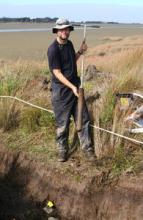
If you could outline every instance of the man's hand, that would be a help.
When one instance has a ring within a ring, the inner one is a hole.
[[[78,90],[76,86],[74,86],[73,85],[72,90],[75,96],[79,97]]]
[[[61,82],[66,86],[70,88],[73,92],[75,96],[79,97],[78,90],[76,86],[75,86],[62,74],[60,69],[54,69],[53,72],[56,77],[57,78],[58,78],[60,82]]]

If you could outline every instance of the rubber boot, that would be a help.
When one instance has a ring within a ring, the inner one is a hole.
[[[68,157],[68,149],[69,151],[68,143],[60,144],[58,143],[57,147],[58,145],[58,160],[59,162],[63,162],[67,161]]]
[[[58,156],[58,162],[63,162],[67,161],[68,157],[68,155],[66,151],[59,151]]]
[[[90,151],[87,150],[85,151],[84,152],[84,153],[86,157],[89,162],[93,162],[96,161],[96,156],[93,150],[88,150]]]

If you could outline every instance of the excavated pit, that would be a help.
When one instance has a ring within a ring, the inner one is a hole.
[[[2,146],[0,148],[0,219],[3,220],[40,220],[50,219],[43,209],[45,203],[49,200],[54,202],[56,209],[55,219],[70,220],[138,220],[143,219],[143,174],[138,175],[140,176],[128,175],[120,178],[116,183],[108,182],[107,180],[107,176],[102,174],[94,175],[90,178],[85,177],[82,181],[78,181],[44,162],[38,162],[30,158],[30,156],[22,152],[11,151]]]

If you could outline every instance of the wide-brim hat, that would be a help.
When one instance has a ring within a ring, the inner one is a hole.
[[[68,27],[70,30],[71,31],[75,30],[74,29],[74,28],[69,22],[67,19],[63,19],[59,18],[56,22],[56,26],[54,27],[53,27],[52,31],[53,33],[57,33],[58,30],[63,29]]]

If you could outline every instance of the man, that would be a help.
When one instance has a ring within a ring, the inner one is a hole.
[[[57,34],[56,40],[49,46],[47,56],[48,54],[49,67],[52,74],[52,81],[51,85],[52,89],[52,103],[55,116],[56,124],[57,128],[56,137],[59,156],[58,161],[63,162],[68,159],[68,152],[69,148],[68,143],[69,130],[70,120],[71,115],[73,116],[76,126],[77,120],[77,114],[78,92],[78,88],[80,85],[80,79],[77,74],[77,66],[76,62],[80,55],[84,53],[87,49],[87,45],[83,42],[78,52],[76,53],[73,46],[72,42],[68,39],[70,35],[70,32],[74,30],[74,28],[67,19],[59,19],[56,21],[56,25],[53,29],[53,33]],[[95,159],[94,150],[91,140],[90,129],[89,122],[90,124],[89,116],[86,104],[86,102],[83,111],[83,125],[82,131],[78,132],[79,139],[83,151],[88,159],[88,160],[92,161]]]

